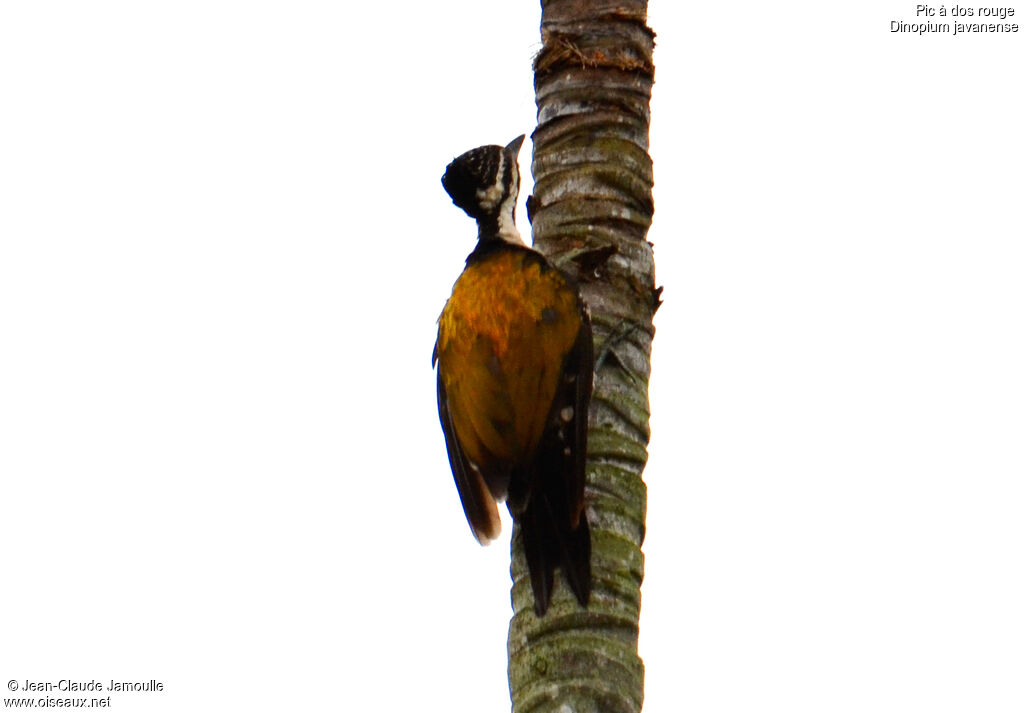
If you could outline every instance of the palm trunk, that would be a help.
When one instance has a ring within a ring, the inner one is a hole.
[[[542,0],[542,47],[534,65],[539,124],[534,134],[534,194],[529,202],[535,247],[581,278],[584,296],[592,310],[595,344],[595,382],[589,421],[587,508],[592,534],[594,588],[588,609],[581,609],[560,577],[548,614],[539,620],[534,614],[526,566],[518,536],[512,537],[513,616],[508,639],[510,689],[515,713],[639,713],[643,699],[643,664],[637,653],[646,491],[642,478],[649,432],[648,384],[653,314],[658,304],[651,245],[644,239],[652,219],[652,166],[648,151],[650,93],[653,82],[653,34],[646,24],[647,0]]]

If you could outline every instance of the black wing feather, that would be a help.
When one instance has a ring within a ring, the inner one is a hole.
[[[548,427],[543,437],[532,470],[526,475],[532,480],[525,509],[519,518],[537,615],[543,616],[549,605],[554,582],[554,569],[560,566],[571,590],[581,605],[587,606],[591,588],[590,554],[591,550],[589,526],[584,507],[588,416],[593,374],[593,344],[589,313],[580,299],[580,328],[575,343],[565,359],[561,383],[549,415]],[[570,423],[563,416],[568,408],[572,409]]]

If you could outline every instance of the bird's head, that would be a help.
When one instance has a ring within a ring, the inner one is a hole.
[[[477,221],[481,238],[498,238],[516,242],[523,242],[515,226],[515,208],[520,184],[518,154],[526,135],[521,135],[503,147],[496,145],[482,146],[468,151],[454,159],[448,166],[442,178],[442,184],[456,205]]]

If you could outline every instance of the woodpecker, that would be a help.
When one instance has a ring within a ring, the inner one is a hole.
[[[556,567],[561,569],[580,606],[587,606],[591,585],[589,528],[583,502],[587,437],[587,417],[592,388],[593,346],[589,312],[573,280],[523,242],[514,222],[519,186],[518,153],[526,136],[519,136],[506,146],[489,145],[473,149],[452,160],[441,181],[454,203],[478,222],[478,240],[440,316],[432,362],[437,366],[438,408],[452,472],[470,528],[481,545],[497,538],[501,528],[497,504],[504,501],[520,529],[537,615],[543,616],[549,605]]]

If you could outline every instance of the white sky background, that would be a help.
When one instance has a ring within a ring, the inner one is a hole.
[[[165,692],[112,694],[117,711],[507,710],[508,537],[482,550],[467,529],[445,456],[429,359],[439,312],[475,238],[473,223],[449,202],[438,179],[450,158],[481,143],[503,143],[535,126],[530,58],[538,48],[539,3],[397,2],[360,14],[352,2],[4,3],[0,15],[0,681],[161,680]],[[1023,34],[969,37],[891,35],[890,19],[914,20],[914,3],[653,3],[649,22],[659,35],[651,149],[656,168],[654,245],[665,304],[656,317],[648,528],[641,649],[647,668],[646,711],[1020,711],[1024,705],[1024,333]],[[528,195],[530,142],[522,153]]]

